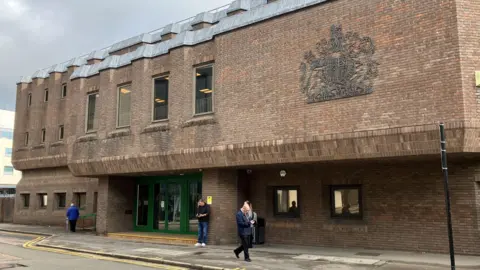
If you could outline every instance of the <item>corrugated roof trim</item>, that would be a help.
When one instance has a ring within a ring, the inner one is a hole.
[[[265,5],[267,0],[250,0],[250,10],[235,16],[227,17],[226,13],[228,9],[219,11],[216,16],[223,16],[218,23],[210,27],[194,31],[182,30],[172,39],[154,44],[148,44],[140,46],[136,51],[119,56],[108,56],[100,63],[92,65],[86,65],[86,57],[75,58],[66,64],[67,69],[69,65],[84,63],[72,73],[70,79],[90,77],[105,69],[116,68],[128,65],[135,60],[145,58],[151,58],[168,53],[172,49],[178,47],[198,44],[213,39],[214,36],[281,15],[290,12],[303,8],[329,1],[330,0],[281,0]],[[128,47],[142,42],[149,43],[155,42],[161,39],[161,33],[168,30],[163,29],[153,34],[143,34],[119,43],[107,50],[110,52],[115,51],[114,47],[119,48],[122,46]],[[52,67],[35,72],[31,78],[27,76],[21,78],[20,83],[30,83],[32,78],[48,77],[48,72]],[[196,18],[179,25],[183,28],[191,28],[191,23]],[[170,28],[176,30],[175,27],[173,23]]]
[[[145,33],[140,35],[139,35],[117,43],[111,46],[108,51],[109,53],[117,51],[140,43],[151,43],[152,41],[152,37],[149,33]]]
[[[109,51],[110,47],[108,48],[94,51],[87,56],[86,60],[95,60],[93,59],[101,60],[105,59],[109,54]]]

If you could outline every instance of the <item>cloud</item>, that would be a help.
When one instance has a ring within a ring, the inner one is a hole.
[[[151,0],[134,1],[130,0],[83,0],[79,1],[51,0],[0,0],[0,107],[14,108],[16,85],[16,80],[21,76],[33,74],[37,70],[50,66],[110,45],[133,36],[159,28],[169,23],[179,21],[197,14],[229,3],[234,0],[210,0],[206,1],[192,0],[167,1]]]

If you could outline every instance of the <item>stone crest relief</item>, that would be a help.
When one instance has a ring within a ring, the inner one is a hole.
[[[360,37],[359,33],[349,32],[344,34],[340,25],[333,25],[330,30],[331,34],[330,40],[324,39],[317,44],[315,51],[305,52],[304,59],[300,67],[301,71],[301,91],[306,95],[308,103],[312,103],[369,94],[373,92],[374,79],[378,76],[377,63],[373,58],[375,51],[374,41],[369,37]]]

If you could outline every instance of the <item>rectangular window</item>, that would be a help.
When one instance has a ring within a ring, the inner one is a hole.
[[[98,192],[94,192],[94,199],[93,204],[94,202],[93,209],[93,213],[97,213],[98,201]]]
[[[12,129],[4,128],[0,128],[0,138],[5,138],[11,140],[13,139],[13,131]]]
[[[32,95],[33,94],[29,93],[27,99],[27,107],[31,107],[32,101]]]
[[[12,155],[12,148],[5,148],[5,157],[11,157]]]
[[[61,94],[61,98],[65,98],[67,94],[67,84],[63,84],[62,87]]]
[[[86,193],[74,193],[74,201],[78,208],[81,209],[85,209],[86,205]]]
[[[48,102],[49,94],[49,93],[48,89],[45,89],[44,92],[44,102]]]
[[[274,190],[274,214],[278,216],[300,217],[298,194],[298,187],[276,187]]]
[[[117,127],[125,127],[130,126],[130,120],[131,98],[131,85],[126,85],[118,88],[118,94],[117,115]]]
[[[153,119],[154,121],[163,120],[168,118],[168,96],[169,84],[168,77],[161,77],[163,78],[158,78],[154,80],[154,106]]]
[[[4,166],[3,176],[4,175],[13,175],[14,173],[14,168],[11,166]]]
[[[95,129],[95,117],[96,103],[97,93],[92,94],[88,95],[87,100],[87,107],[86,126],[86,130],[87,132],[92,131]]]
[[[336,218],[357,219],[361,219],[363,215],[361,189],[361,185],[350,185],[348,186],[331,186],[331,216]]]
[[[48,203],[48,195],[45,193],[40,193],[38,194],[39,206],[41,208],[46,208]]]
[[[21,199],[23,208],[29,208],[30,202],[30,194],[21,194]]]
[[[29,142],[29,134],[27,131],[25,134],[24,141],[24,145],[27,146],[28,146]]]
[[[59,135],[59,140],[63,140],[64,138],[64,125],[60,125],[59,128],[59,132],[58,137]]]
[[[41,132],[41,142],[44,143],[45,143],[46,139],[46,130],[44,127]]]
[[[212,99],[214,89],[213,84],[213,66],[208,66],[206,67],[201,67],[196,69],[195,76],[195,114],[200,114],[204,113],[213,112],[213,97]]]
[[[55,195],[56,205],[57,209],[61,209],[66,207],[66,193],[56,193]]]

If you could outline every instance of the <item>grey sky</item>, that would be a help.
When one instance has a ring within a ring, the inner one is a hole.
[[[124,39],[159,28],[169,23],[179,21],[203,12],[229,3],[233,0],[95,0],[0,0],[0,109],[8,109],[13,110],[15,106],[16,81],[23,75],[32,75],[35,71],[70,59],[113,44]]]

